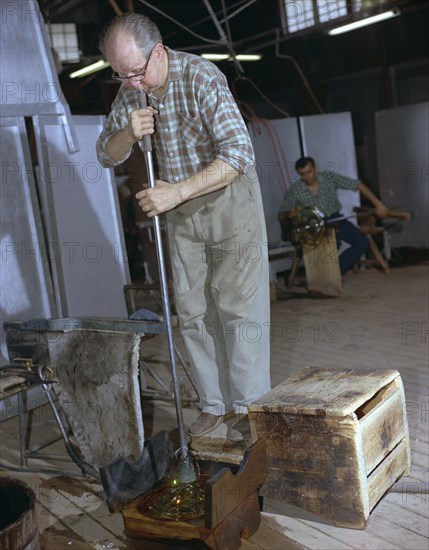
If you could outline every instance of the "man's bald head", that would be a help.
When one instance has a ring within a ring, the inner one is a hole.
[[[162,38],[158,27],[147,17],[141,14],[133,13],[128,13],[115,17],[105,28],[100,39],[99,47],[104,56],[108,57],[120,49],[124,51],[127,47],[124,41],[128,41],[128,47],[132,48],[136,47],[147,57],[154,45],[158,43],[162,43]]]

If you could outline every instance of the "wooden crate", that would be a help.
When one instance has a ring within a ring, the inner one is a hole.
[[[333,228],[329,228],[324,236],[320,240],[319,244],[315,247],[303,245],[303,258],[306,275],[307,287],[310,292],[317,293],[328,296],[339,296],[342,292],[342,279],[340,271],[339,262],[335,232]]]
[[[253,437],[265,437],[267,444],[267,477],[260,493],[268,498],[285,501],[326,518],[337,525],[355,528],[364,528],[371,511],[384,494],[400,476],[409,474],[411,461],[403,385],[399,372],[394,370],[363,370],[308,367],[281,384],[249,406],[249,418]]]

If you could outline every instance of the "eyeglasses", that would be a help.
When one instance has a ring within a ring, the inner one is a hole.
[[[126,81],[139,81],[143,79],[144,79],[152,53],[155,47],[155,45],[150,52],[150,53],[144,66],[140,72],[136,74],[132,75],[125,76],[121,76],[116,73],[113,73],[112,76],[113,79],[123,82]]]

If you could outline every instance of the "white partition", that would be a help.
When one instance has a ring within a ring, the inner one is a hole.
[[[255,152],[258,173],[262,194],[268,241],[270,243],[278,243],[281,239],[281,228],[278,219],[279,210],[288,188],[296,176],[293,166],[296,160],[300,155],[300,148],[298,127],[296,118],[286,118],[267,121],[263,124],[249,124],[249,131]],[[270,279],[274,282],[276,273],[290,268],[293,261],[289,258],[282,258],[270,261]]]
[[[40,162],[38,181],[47,234],[47,247],[50,253],[54,286],[60,317],[80,317],[85,316],[127,318],[127,310],[122,286],[130,283],[130,279],[116,187],[112,170],[102,168],[96,159],[95,144],[104,124],[105,116],[73,116],[73,122],[80,149],[79,153],[69,154],[64,133],[55,116],[34,117],[39,147],[38,153]]]
[[[25,126],[24,117],[0,117],[0,125],[1,137],[0,142],[1,170],[0,233],[1,242],[0,265],[1,276],[0,297],[0,319],[2,334],[2,362],[8,361],[3,336],[3,322],[8,321],[23,320],[31,318],[55,316],[56,312],[52,285],[50,277],[47,251],[45,245],[37,195]]]
[[[261,187],[269,243],[280,241],[281,231],[278,216],[280,206],[284,199],[287,189],[297,176],[294,167],[294,163],[301,155],[297,118],[286,118],[268,121],[264,124],[249,124],[249,131],[255,152],[258,174]]]
[[[429,247],[428,223],[429,191],[429,103],[419,103],[394,109],[377,112],[375,116],[376,126],[376,139],[379,182],[381,198],[389,207],[411,212],[412,217],[411,221],[395,223],[389,230],[390,245],[392,248],[407,247],[425,248]]]

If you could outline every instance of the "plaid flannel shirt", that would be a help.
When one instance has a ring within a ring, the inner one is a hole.
[[[171,183],[178,182],[189,177],[205,168],[216,159],[221,159],[240,172],[244,173],[255,164],[254,152],[247,129],[224,76],[214,64],[198,56],[173,50],[165,46],[169,61],[169,71],[167,89],[164,97],[160,103],[153,95],[148,95],[149,104],[160,112],[155,118],[156,122],[156,130],[152,137],[155,148],[160,178]],[[107,143],[112,135],[127,125],[131,111],[138,108],[138,92],[122,85],[115,99],[103,130],[97,142],[97,152],[100,163],[106,167],[112,167],[125,161],[131,153],[132,147],[123,159],[115,161],[105,153]]]
[[[340,211],[341,205],[336,194],[338,189],[343,189],[356,191],[358,188],[359,180],[350,178],[335,172],[318,172],[317,177],[319,184],[319,194],[316,195],[312,193],[304,182],[300,179],[292,184],[280,208],[280,212],[285,212],[300,206],[313,207],[319,208],[326,216],[330,216],[335,213]]]

